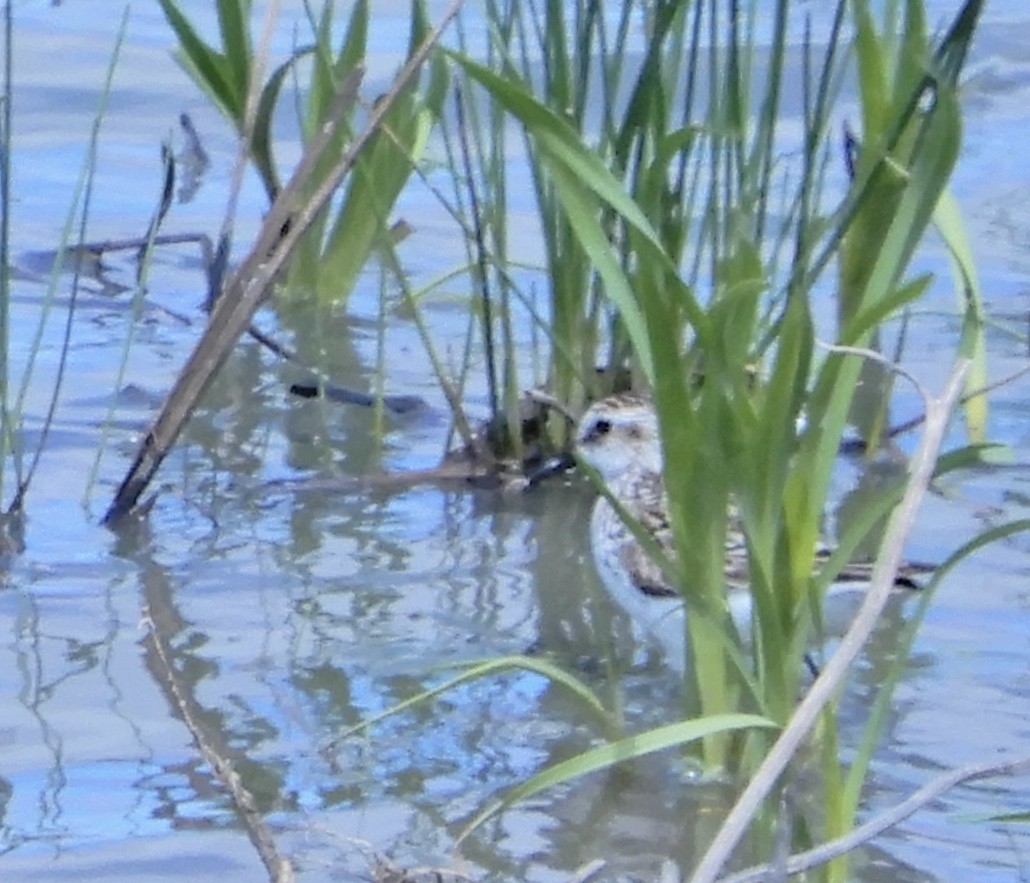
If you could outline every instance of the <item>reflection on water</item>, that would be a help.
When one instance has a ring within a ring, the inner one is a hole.
[[[668,720],[679,708],[678,684],[600,593],[585,547],[589,490],[576,480],[521,497],[427,487],[391,494],[372,488],[289,490],[272,479],[363,475],[376,469],[430,466],[438,456],[445,426],[433,420],[389,418],[384,448],[375,444],[370,413],[287,397],[293,375],[254,345],[241,345],[161,474],[163,484],[149,519],[114,534],[96,525],[140,431],[199,331],[204,288],[195,253],[172,250],[159,254],[94,485],[88,487],[131,312],[123,297],[99,296],[82,304],[73,344],[74,367],[39,479],[28,501],[23,554],[4,556],[0,588],[0,878],[145,880],[176,875],[251,881],[264,874],[255,843],[270,837],[308,879],[367,878],[378,853],[400,866],[440,867],[501,880],[558,881],[595,857],[610,861],[604,880],[654,879],[667,856],[687,866],[709,839],[729,796],[726,786],[690,784],[682,763],[665,753],[542,795],[501,815],[452,856],[454,836],[496,793],[597,742],[613,726],[633,731]],[[945,768],[1028,745],[1028,540],[1018,536],[957,567],[930,609],[894,702],[865,803],[871,811],[892,804]],[[171,219],[189,231],[217,229],[233,141],[165,57],[169,39],[154,11],[135,10],[122,77],[139,81],[114,105],[98,192],[97,237],[128,237],[147,222],[155,194],[135,183],[157,179],[156,147],[185,110],[193,117],[213,163],[194,201]],[[1028,782],[998,780],[956,790],[863,852],[855,875],[865,880],[1010,879],[1026,871],[1030,840],[1019,827],[955,821],[964,814],[1027,809]],[[985,66],[998,76],[974,78],[969,155],[956,187],[972,201],[974,233],[991,248],[990,293],[998,312],[1022,315],[1015,297],[1028,283],[1016,231],[1030,228],[1022,200],[1006,200],[1001,191],[1020,187],[1016,171],[987,175],[1009,133],[1008,102],[1025,91],[1008,24],[985,34]],[[22,61],[24,138],[16,158],[22,220],[15,234],[22,252],[52,250],[74,171],[85,100],[32,56]],[[1027,514],[1026,383],[1000,393],[993,432],[1013,445],[1021,468],[953,477],[927,502],[910,555],[937,561],[982,527]],[[452,675],[453,665],[493,654],[542,653],[587,681],[614,712],[603,721],[537,674],[514,672],[471,683],[339,742],[340,732]],[[354,316],[318,315],[333,346],[322,356],[331,376],[366,384],[375,353],[375,293],[354,301]],[[84,23],[71,0],[56,13],[39,4],[20,7],[23,46],[30,49],[66,26],[86,83],[98,82],[105,22]],[[857,668],[842,710],[853,742],[908,616],[899,609]],[[391,383],[441,408],[413,328],[397,315],[390,328]],[[41,293],[37,282],[14,286],[15,355],[30,339]],[[228,796],[226,762],[253,803],[253,818],[243,818]],[[929,379],[940,369],[933,345],[919,347],[912,368]],[[412,260],[428,273],[462,260],[455,242],[430,269],[424,246]],[[26,434],[38,433],[46,394],[32,393]],[[1021,364],[1017,343],[996,341],[999,363]],[[434,313],[441,330],[463,331],[445,302]],[[132,262],[114,259],[114,278],[132,283]],[[40,371],[52,371],[57,345],[46,338]],[[902,418],[918,405],[900,389]],[[293,315],[283,325],[297,328],[311,316]],[[860,476],[842,472],[842,494]]]

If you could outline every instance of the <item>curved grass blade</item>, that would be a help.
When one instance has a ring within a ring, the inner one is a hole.
[[[334,745],[351,736],[368,729],[389,717],[441,695],[463,684],[496,674],[517,670],[530,671],[541,675],[582,701],[585,706],[603,720],[605,724],[609,723],[608,713],[592,691],[582,682],[559,667],[541,659],[517,655],[461,664],[467,669],[459,675],[437,686],[419,693],[341,732],[333,741]]]
[[[487,820],[512,805],[551,787],[565,783],[592,772],[609,769],[617,764],[669,748],[684,745],[717,733],[759,728],[776,728],[776,724],[767,718],[744,714],[728,714],[682,721],[660,727],[594,748],[547,768],[511,790],[501,799],[484,810],[469,823],[455,841],[458,845]]]
[[[986,315],[972,251],[958,204],[951,192],[946,190],[940,196],[934,214],[934,222],[948,249],[960,306],[963,310],[964,317],[960,350],[972,362],[967,381],[967,393],[987,387],[988,377],[985,331]],[[988,414],[987,396],[982,394],[968,397],[962,405],[969,440],[975,443],[985,443]]]
[[[315,47],[309,46],[298,49],[291,57],[281,64],[273,71],[261,92],[255,117],[250,147],[252,157],[270,201],[273,201],[280,188],[280,183],[274,160],[272,148],[272,117],[276,107],[283,82],[286,76],[300,60],[313,52]]]
[[[900,639],[895,662],[890,667],[877,692],[860,742],[845,780],[840,804],[847,818],[853,819],[857,811],[873,755],[880,741],[889,711],[894,689],[905,670],[908,653],[931,602],[936,588],[950,569],[976,551],[988,545],[1019,533],[1030,531],[1030,519],[1022,519],[985,530],[963,545],[938,566],[930,583],[922,589],[923,596],[918,609]]]

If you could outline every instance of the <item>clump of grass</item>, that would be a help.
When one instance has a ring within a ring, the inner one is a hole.
[[[961,143],[957,80],[983,3],[965,2],[936,46],[930,40],[921,1],[893,4],[878,22],[866,3],[841,0],[828,11],[825,41],[816,46],[806,25],[800,48],[790,49],[799,13],[786,1],[774,7],[768,53],[756,37],[758,4],[689,3],[623,4],[610,22],[601,3],[489,3],[493,61],[482,65],[465,52],[453,56],[466,77],[488,92],[492,105],[521,122],[529,148],[551,279],[551,315],[555,339],[549,380],[573,404],[597,394],[598,347],[606,343],[608,376],[627,368],[653,395],[660,418],[671,520],[678,552],[668,575],[682,589],[689,609],[688,715],[719,719],[744,707],[783,727],[794,713],[807,649],[818,626],[823,595],[873,519],[840,538],[842,551],[820,566],[816,560],[834,465],[869,358],[857,353],[875,344],[878,331],[927,291],[928,277],[908,278],[911,257],[935,218],[955,257],[962,291],[973,291],[969,252],[945,189]],[[747,655],[727,613],[724,560],[730,502],[740,514],[749,554],[754,616]],[[822,716],[825,798],[823,832],[831,836],[850,826],[869,755],[858,758],[844,786],[836,759],[836,720],[832,702]],[[826,183],[837,153],[831,127],[849,51],[855,59],[863,128],[854,141],[852,176],[833,194]],[[772,744],[766,730],[716,728],[704,735],[702,757],[710,769],[755,769]],[[789,55],[802,85],[802,129],[794,163],[783,158],[782,107]],[[837,330],[818,327],[814,300],[832,287],[839,304]],[[860,412],[867,443],[874,447],[882,423],[882,400]],[[979,340],[976,300],[967,296],[965,349],[974,356]],[[630,22],[646,21],[644,44],[637,58],[629,50]],[[900,491],[877,504],[883,511],[898,501]],[[594,101],[602,104],[599,121],[588,117]],[[504,122],[493,121],[488,129],[499,136]]]
[[[671,508],[680,551],[678,580],[703,610],[722,608],[724,525],[731,495],[741,511],[749,544],[759,627],[757,651],[790,656],[791,662],[762,657],[785,681],[773,697],[757,682],[743,685],[782,720],[797,693],[794,669],[804,642],[791,640],[812,599],[811,573],[831,475],[863,359],[831,352],[819,359],[812,302],[831,262],[839,256],[841,317],[838,343],[865,346],[877,327],[924,291],[927,279],[904,282],[904,271],[936,208],[957,154],[959,127],[955,84],[979,5],[969,2],[936,52],[929,45],[920,4],[909,2],[903,22],[886,22],[883,32],[903,35],[896,50],[861,3],[852,11],[867,120],[851,185],[828,216],[822,187],[831,152],[829,123],[843,66],[847,4],[840,2],[831,17],[829,39],[820,53],[806,43],[801,60],[806,83],[800,168],[788,170],[777,159],[780,93],[786,63],[789,4],[780,4],[773,26],[773,48],[761,70],[752,36],[717,4],[658,4],[638,74],[606,105],[627,108],[619,126],[606,116],[598,148],[586,149],[579,105],[548,79],[540,96],[524,62],[498,73],[461,55],[459,63],[504,109],[522,122],[533,150],[536,174],[553,197],[542,209],[549,230],[556,215],[596,272],[578,291],[600,285],[617,313],[613,349],[624,336],[632,353],[632,367],[653,392],[663,429]],[[565,21],[561,4],[547,3],[541,35],[544,71],[575,69],[557,44]],[[711,622],[699,617],[692,644],[705,669],[719,671],[724,635],[712,644]],[[575,4],[576,35],[605,34],[596,4]],[[683,94],[667,85],[704,66],[705,95],[689,76]],[[599,62],[605,88],[626,60],[619,55]],[[497,16],[496,33],[506,36],[513,14]],[[702,682],[696,686],[702,699],[724,692]],[[786,193],[774,216],[770,193]],[[754,98],[753,83],[767,84]]]
[[[283,86],[292,78],[305,157],[315,157],[293,199],[298,205],[321,203],[294,246],[282,276],[282,290],[291,300],[314,296],[322,308],[345,304],[369,258],[380,256],[384,275],[396,280],[425,345],[463,441],[470,476],[499,469],[508,457],[521,458],[521,432],[506,433],[503,424],[522,426],[517,404],[502,414],[494,397],[492,418],[484,432],[477,433],[466,416],[460,389],[451,381],[420,310],[419,299],[399,265],[394,246],[406,234],[404,222],[392,222],[391,213],[399,193],[421,166],[430,136],[440,118],[450,80],[444,57],[431,53],[417,72],[392,96],[387,114],[378,115],[381,98],[365,109],[357,99],[373,10],[367,0],[352,5],[340,38],[333,38],[337,4],[329,0],[316,11],[305,3],[306,22],[312,38],[262,79],[262,54],[255,51],[250,34],[250,3],[245,0],[218,0],[219,44],[204,40],[176,0],[161,0],[162,9],[180,40],[176,58],[239,133],[246,158],[257,171],[270,201],[279,200],[283,174],[274,156],[272,132],[273,117],[282,100]],[[338,200],[324,199],[338,157],[353,146],[362,117],[376,117],[375,131],[357,155]],[[422,0],[411,0],[408,60],[424,46],[430,28]],[[377,426],[381,426],[383,406],[394,400],[406,406],[412,398],[384,396],[382,369],[376,379]],[[299,330],[302,339],[313,341],[315,351],[326,352],[334,343],[320,339],[317,324]],[[381,289],[379,367],[385,366],[385,286]],[[222,263],[229,250],[229,217],[216,252]],[[222,285],[220,266],[213,269],[212,300]],[[296,212],[282,219],[283,235],[294,225]],[[281,311],[281,318],[288,323],[290,311]]]
[[[298,198],[310,200],[325,186],[337,158],[353,143],[363,111],[347,81],[359,81],[368,42],[371,9],[368,0],[354,2],[340,37],[333,35],[338,5],[329,0],[316,11],[304,4],[310,42],[299,46],[261,80],[261,54],[255,51],[251,34],[251,3],[247,0],[218,0],[219,45],[204,39],[176,0],[160,0],[162,10],[180,41],[175,57],[233,126],[247,146],[247,156],[256,171],[271,203],[280,193],[285,176],[274,155],[273,124],[285,84],[294,80],[298,121],[307,151],[332,127],[332,136],[319,149],[321,157],[311,170]],[[345,302],[369,256],[390,241],[390,211],[424,149],[428,133],[439,116],[447,85],[446,68],[437,60],[427,62],[424,78],[413,77],[395,98],[348,179],[341,202],[323,208],[298,242],[287,276],[288,288],[301,292],[315,292],[323,302]],[[407,58],[411,59],[431,31],[422,1],[412,0]]]

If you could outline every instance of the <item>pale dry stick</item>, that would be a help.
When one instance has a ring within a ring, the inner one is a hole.
[[[871,349],[832,344],[817,340],[815,345],[834,353],[855,355],[881,363],[892,371],[908,379],[916,388],[923,399],[927,397],[921,385],[912,374],[897,363],[892,361],[881,353]],[[958,399],[956,404],[961,407],[973,399],[987,394],[1014,382],[1030,372],[1029,365],[1005,376],[967,392]],[[926,420],[927,415],[923,414],[888,429],[885,434],[889,438],[893,438],[917,428]]]
[[[600,859],[595,859],[578,868],[573,874],[565,883],[588,883],[592,880],[607,867],[607,861]]]
[[[904,543],[932,475],[952,410],[961,393],[963,382],[971,364],[969,359],[960,359],[939,399],[925,398],[927,416],[924,434],[916,453],[904,496],[891,518],[886,536],[872,573],[871,585],[856,616],[835,652],[798,707],[774,745],[731,811],[692,876],[693,883],[713,883],[743,835],[761,804],[794,756],[825,706],[836,693],[879,619],[889,597],[894,578],[902,559]]]
[[[1026,366],[999,379],[992,381],[964,394],[957,402],[960,407],[975,398],[986,395],[1012,383],[1030,373],[1030,366]],[[886,434],[891,439],[913,430],[923,423],[925,417],[921,415],[889,428]]]
[[[927,405],[929,404],[930,396],[914,375],[897,362],[893,361],[879,352],[873,349],[837,344],[831,344],[817,339],[815,342],[816,346],[829,352],[842,355],[853,355],[871,361],[879,363],[890,371],[909,380]],[[927,417],[929,409],[927,407]]]
[[[214,303],[206,330],[177,378],[158,416],[147,433],[103,521],[111,525],[131,510],[154,475],[211,381],[263,302],[302,235],[315,220],[375,133],[381,128],[385,117],[421,66],[463,4],[463,0],[452,0],[437,26],[403,67],[387,95],[377,105],[367,124],[315,193],[299,209],[297,204],[307,184],[313,162],[303,161],[271,207],[251,252],[226,283],[225,291]],[[330,131],[336,121],[330,121],[325,131]]]
[[[786,863],[785,870],[787,874],[798,874],[822,865],[861,846],[903,821],[950,789],[972,781],[1000,776],[1018,776],[1030,771],[1030,754],[1012,760],[976,763],[949,770],[915,791],[906,799],[844,835],[805,852],[791,856]],[[758,883],[767,879],[772,867],[764,864],[721,879],[718,883]]]

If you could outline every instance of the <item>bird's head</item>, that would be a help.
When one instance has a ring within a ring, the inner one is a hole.
[[[638,396],[618,395],[605,398],[595,403],[583,414],[577,425],[575,448],[577,455],[595,469],[608,485],[630,472],[639,471],[662,472],[663,463],[658,423],[652,401]]]

